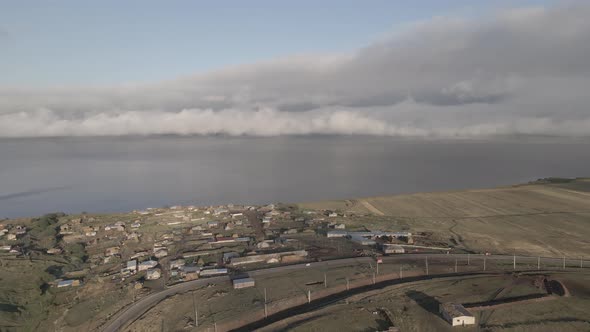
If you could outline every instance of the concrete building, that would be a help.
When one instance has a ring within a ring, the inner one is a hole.
[[[448,321],[452,326],[456,326],[475,325],[475,317],[460,304],[452,303],[444,303],[439,305],[439,311],[444,319]]]
[[[240,279],[234,279],[233,282],[232,280],[234,289],[239,289],[243,288],[254,287],[255,286],[255,282],[254,279],[250,278],[242,278]]]

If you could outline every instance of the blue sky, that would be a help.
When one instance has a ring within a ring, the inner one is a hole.
[[[257,0],[248,1],[14,1],[0,0],[0,85],[10,86],[85,85],[99,85],[128,82],[148,82],[169,79],[233,65],[253,62],[296,54],[344,52],[360,48],[409,23],[438,16],[454,16],[469,17],[487,14],[494,9],[542,4],[549,1],[533,0],[506,1],[438,0],[408,1],[376,0],[366,1],[333,0],[313,1],[304,0],[290,1]]]

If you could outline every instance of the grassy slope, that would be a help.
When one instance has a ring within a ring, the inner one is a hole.
[[[308,209],[333,209],[375,215],[372,210],[376,209],[385,215],[371,218],[360,218],[357,222],[364,222],[367,227],[393,229],[408,228],[414,231],[432,232],[440,238],[453,238],[465,248],[471,250],[510,253],[514,251],[525,254],[554,256],[567,255],[571,257],[579,257],[590,253],[590,201],[590,181],[581,179],[567,183],[535,184],[493,189],[435,193],[423,193],[370,198],[345,201],[332,201],[300,204],[300,207]],[[367,208],[368,203],[373,209]]]

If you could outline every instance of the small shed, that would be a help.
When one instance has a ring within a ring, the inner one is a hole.
[[[250,278],[242,278],[238,279],[234,279],[233,281],[233,285],[234,289],[239,289],[243,288],[254,287],[255,286],[255,282],[254,279]]]
[[[439,305],[439,311],[444,319],[448,321],[452,326],[458,326],[475,325],[475,317],[460,304],[452,303],[444,303]]]
[[[72,279],[70,280],[62,280],[57,283],[57,286],[58,288],[69,287],[79,286],[80,284],[80,280]]]

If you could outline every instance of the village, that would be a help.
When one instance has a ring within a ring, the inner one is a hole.
[[[169,285],[211,276],[234,274],[271,265],[281,265],[317,261],[335,258],[405,253],[404,246],[413,246],[414,238],[409,231],[381,231],[360,229],[357,225],[353,231],[347,231],[346,220],[354,216],[331,211],[302,211],[290,206],[267,205],[263,206],[240,206],[230,205],[208,207],[180,206],[148,209],[120,215],[91,216],[85,214],[71,217],[62,214],[50,227],[56,230],[51,247],[45,249],[46,254],[59,257],[67,251],[71,255],[74,250],[80,259],[78,271],[69,271],[63,276],[80,276],[76,278],[56,278],[50,285],[58,288],[76,287],[99,280],[126,285],[145,292],[138,292],[138,296]],[[0,225],[1,254],[26,258],[38,249],[31,242],[27,226],[5,223]],[[234,279],[235,288],[252,286],[255,281],[250,278]]]

